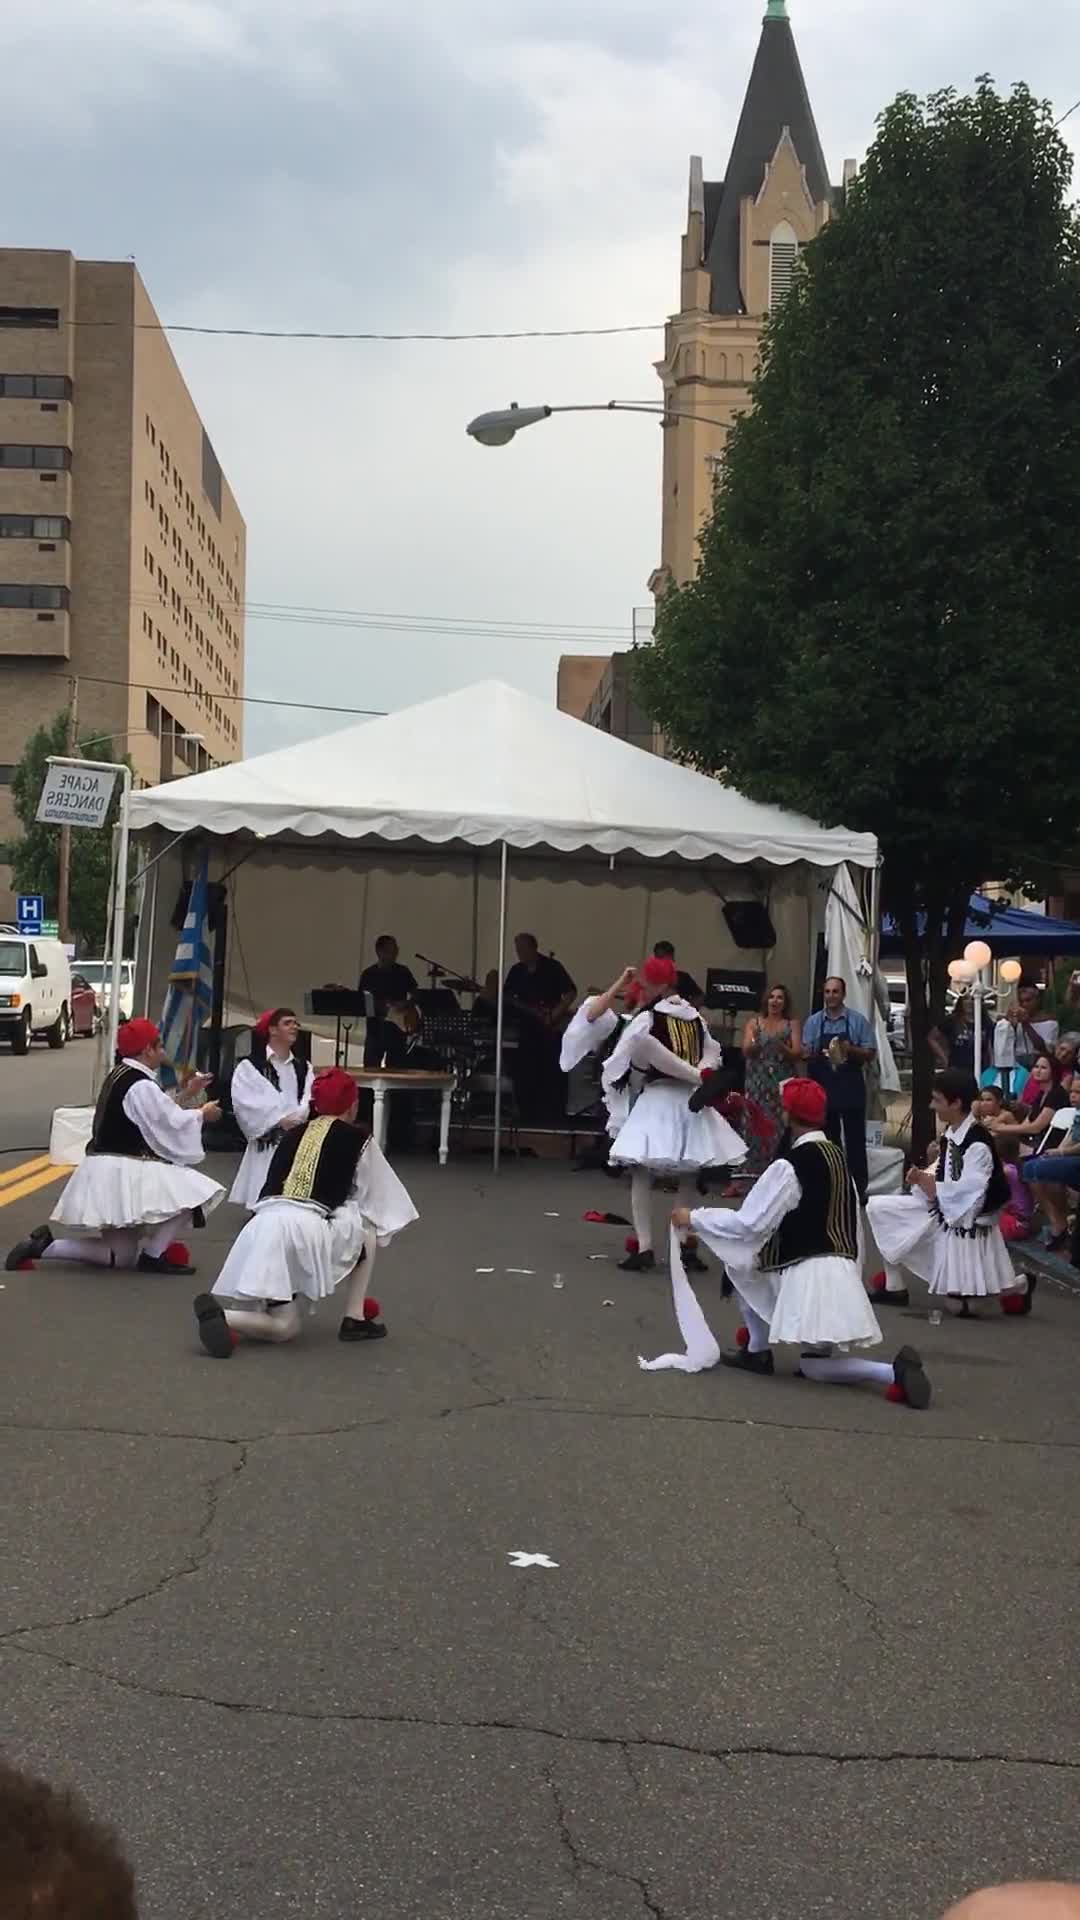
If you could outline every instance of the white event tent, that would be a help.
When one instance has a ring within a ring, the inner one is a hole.
[[[489,681],[302,743],[133,794],[132,829],[184,837],[160,859],[143,965],[148,1005],[160,1007],[175,942],[169,915],[198,847],[209,844],[212,879],[228,876],[230,929],[227,999],[236,1010],[301,1000],[306,989],[332,980],[353,986],[379,932],[393,931],[418,977],[418,952],[477,978],[496,965],[504,976],[508,933],[525,926],[564,962],[580,987],[605,983],[662,937],[675,941],[680,964],[703,979],[708,967],[762,968],[787,981],[804,1012],[832,876],[842,865],[872,876],[877,866],[877,840],[747,800],[716,780],[619,741],[504,683]],[[737,898],[765,902],[778,936],[770,954],[740,954],[723,917],[723,904]]]

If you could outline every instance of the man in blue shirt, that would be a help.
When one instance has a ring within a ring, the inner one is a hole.
[[[846,981],[835,975],[824,982],[824,1009],[811,1015],[802,1029],[809,1076],[824,1087],[828,1098],[826,1129],[828,1137],[844,1148],[850,1172],[861,1202],[865,1204],[868,1181],[866,1142],[866,1094],[865,1067],[877,1054],[872,1026],[862,1014],[846,1007]]]

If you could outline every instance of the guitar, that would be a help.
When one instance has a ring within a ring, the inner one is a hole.
[[[553,1035],[560,1035],[569,1024],[572,1017],[572,1009],[538,1007],[524,1002],[514,996],[504,995],[504,1006],[511,1007],[518,1013]]]

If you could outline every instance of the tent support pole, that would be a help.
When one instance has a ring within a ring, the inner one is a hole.
[[[876,978],[880,964],[881,924],[881,859],[880,854],[871,873],[870,888],[870,931],[869,958],[874,971],[873,989],[876,993]]]
[[[506,840],[501,843],[498,959],[498,990],[496,1032],[496,1062],[494,1114],[493,1171],[499,1170],[501,1142],[504,1014],[503,984],[505,976],[505,956],[506,944],[508,860]]]

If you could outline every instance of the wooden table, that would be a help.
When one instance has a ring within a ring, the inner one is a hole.
[[[358,1069],[351,1074],[361,1088],[370,1088],[374,1094],[373,1136],[380,1150],[385,1150],[386,1127],[387,1123],[386,1099],[387,1093],[402,1092],[440,1091],[441,1105],[438,1159],[440,1166],[445,1166],[448,1159],[452,1095],[457,1083],[455,1074],[447,1071]]]

